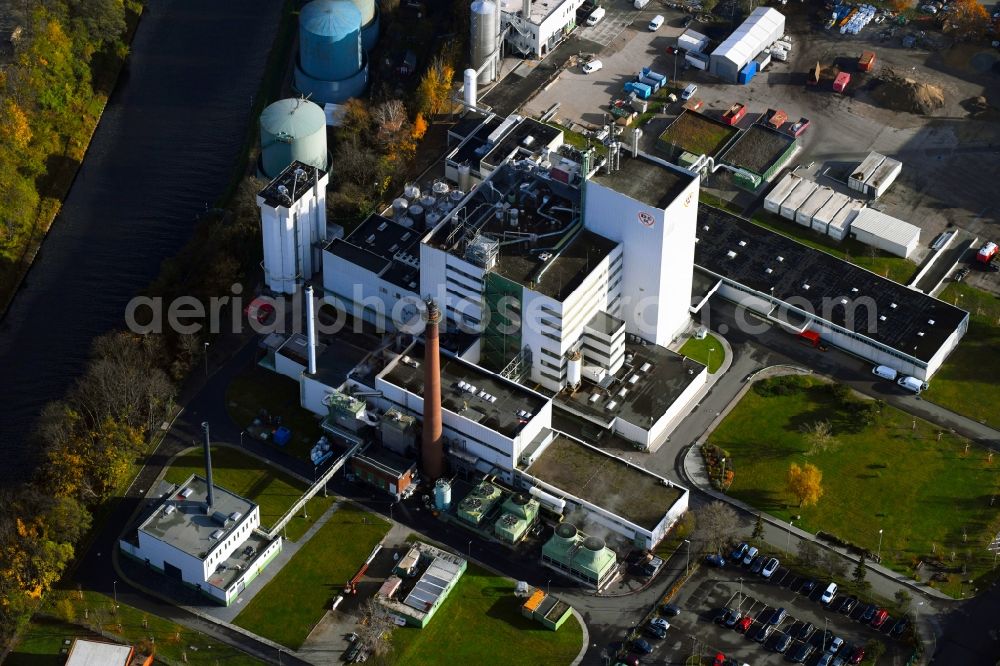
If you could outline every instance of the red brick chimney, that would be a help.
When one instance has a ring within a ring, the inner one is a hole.
[[[424,387],[423,403],[422,460],[424,474],[432,481],[442,476],[443,472],[441,389],[439,346],[439,327],[441,312],[433,301],[428,299],[425,330]]]

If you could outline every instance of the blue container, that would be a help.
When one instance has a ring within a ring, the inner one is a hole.
[[[275,431],[273,437],[273,442],[279,446],[285,446],[291,440],[291,432],[286,426],[280,426]]]
[[[751,61],[739,72],[737,82],[741,84],[748,84],[757,73],[757,61]]]
[[[303,72],[313,79],[330,82],[343,80],[354,76],[362,69],[363,57],[361,34],[362,14],[351,0],[314,0],[301,9],[299,21],[300,45],[299,64]]]

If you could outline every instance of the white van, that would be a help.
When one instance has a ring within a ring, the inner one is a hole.
[[[831,582],[824,591],[819,601],[823,604],[829,604],[833,599],[836,595],[838,588],[837,583]]]
[[[599,7],[590,14],[586,20],[586,25],[591,26],[595,25],[605,17],[606,11],[604,7]]]
[[[657,15],[649,22],[648,27],[649,31],[654,32],[658,30],[663,24],[665,19],[662,15]]]
[[[898,385],[919,395],[920,393],[928,388],[928,384],[912,376],[902,376],[897,381]]]
[[[878,377],[892,381],[896,380],[898,374],[896,370],[888,366],[883,365],[879,365],[872,370],[872,373]]]
[[[649,0],[634,0],[633,5],[635,9],[643,9],[649,4]]]
[[[681,100],[689,100],[696,94],[698,87],[696,84],[690,84],[685,87],[681,94]]]

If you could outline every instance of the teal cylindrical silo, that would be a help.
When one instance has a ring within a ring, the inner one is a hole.
[[[313,0],[301,9],[299,24],[300,32],[300,51],[299,66],[311,78],[323,81],[340,81],[356,75],[362,67],[363,60],[361,36],[362,14],[351,0]]]
[[[261,151],[261,167],[267,178],[275,178],[290,164],[296,160],[323,170],[327,170],[327,137],[325,112],[316,104],[304,99],[281,99],[266,107],[260,117]]]
[[[375,45],[377,41],[379,29],[379,18],[375,0],[351,0],[361,14],[362,20],[362,44],[366,52],[370,52]]]

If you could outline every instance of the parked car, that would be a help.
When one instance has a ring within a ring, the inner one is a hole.
[[[654,577],[662,567],[664,563],[664,559],[655,556],[643,565],[642,574],[647,577]]]
[[[650,626],[655,626],[661,628],[665,631],[670,628],[670,624],[666,619],[657,617],[650,620],[649,623]]]
[[[675,605],[667,603],[668,604],[663,604],[660,608],[661,613],[668,617],[676,617],[681,613],[681,609]]]
[[[920,6],[920,11],[928,14],[935,15],[939,12],[935,6],[928,4],[924,5]]]
[[[345,652],[343,656],[344,661],[348,663],[353,663],[358,657],[361,651],[361,641],[354,641]]]
[[[807,641],[809,637],[815,632],[815,626],[808,622],[799,622],[799,625],[794,633],[795,637],[803,641]]]
[[[749,615],[745,615],[735,626],[735,630],[740,633],[746,633],[752,624],[753,622],[753,617]]]
[[[860,664],[864,658],[865,654],[865,649],[862,647],[855,648],[848,661],[849,664],[854,665]]]
[[[656,638],[660,639],[664,639],[667,634],[667,630],[661,626],[650,623],[645,627],[645,632],[649,635]]]
[[[750,567],[750,571],[755,574],[760,574],[767,560],[765,556],[761,555],[753,561]]]
[[[844,601],[839,610],[840,613],[846,614],[850,614],[856,607],[858,603],[858,599],[852,595],[847,597]]]
[[[748,544],[744,542],[739,544],[731,553],[731,557],[734,561],[738,562],[743,559],[749,548]]]
[[[826,588],[820,598],[820,602],[825,605],[830,604],[834,598],[837,592],[838,588],[837,584],[831,581]]]
[[[859,618],[860,621],[866,623],[871,622],[878,608],[873,604],[868,604],[863,610]]]
[[[589,15],[585,22],[587,26],[592,26],[596,25],[599,21],[603,19],[606,14],[606,9],[602,7],[598,7]]]
[[[724,619],[724,625],[729,628],[733,628],[742,617],[742,613],[738,610],[730,609]]]
[[[896,621],[891,630],[890,633],[891,636],[898,637],[902,635],[909,627],[909,623],[908,619],[904,617]]]
[[[889,617],[888,613],[884,608],[880,608],[875,612],[871,622],[871,626],[876,629],[881,628],[885,623]]]
[[[830,641],[826,651],[831,654],[835,654],[843,647],[844,641],[841,637],[834,636]]]
[[[687,15],[682,21],[681,25],[684,29],[688,27],[693,23],[694,19],[695,18],[691,15]]]
[[[772,557],[766,563],[761,571],[761,575],[768,580],[774,573],[777,569],[780,563],[778,559]]]
[[[762,624],[761,626],[754,636],[754,640],[759,643],[765,642],[775,628],[769,624]]]
[[[804,582],[803,582],[799,589],[800,593],[808,596],[815,590],[817,583],[814,579],[808,579]]]
[[[583,65],[582,70],[584,73],[589,74],[599,71],[603,68],[603,63],[600,59],[596,59],[590,61]]]
[[[709,565],[714,567],[721,568],[725,566],[725,559],[721,555],[717,554],[710,554],[705,557],[705,563]]]
[[[653,646],[649,642],[644,639],[635,639],[632,643],[632,648],[638,652],[644,654],[650,654],[653,650]]]
[[[803,642],[792,652],[792,661],[796,663],[805,663],[814,652],[814,647],[807,642]]]
[[[828,653],[824,653],[820,658],[816,664],[816,666],[832,666],[832,663],[835,658],[835,655]]]
[[[792,641],[791,636],[786,633],[779,632],[774,642],[774,650],[777,652],[782,654],[786,652]]]
[[[663,25],[665,18],[661,15],[657,15],[649,22],[648,27],[649,31],[655,32]]]
[[[811,640],[812,644],[819,649],[826,651],[829,647],[835,637],[831,630],[825,630],[823,631],[817,631],[813,636]]]
[[[744,565],[750,565],[757,556],[759,552],[757,547],[750,547],[747,551],[745,555],[742,560]]]
[[[786,610],[783,608],[776,608],[772,613],[769,619],[769,623],[772,625],[777,625],[781,623],[785,618],[787,614]]]
[[[928,388],[928,384],[912,376],[902,376],[897,381],[898,385],[918,395]]]
[[[681,100],[689,100],[697,93],[698,87],[696,84],[690,84],[685,87],[681,94]]]
[[[892,381],[896,380],[898,374],[896,370],[888,366],[883,365],[879,365],[872,369],[873,374],[881,378]]]
[[[716,612],[714,617],[713,622],[717,624],[723,624],[728,615],[728,614],[733,610],[727,607],[720,609]]]

